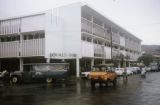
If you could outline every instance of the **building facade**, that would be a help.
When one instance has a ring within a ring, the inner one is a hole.
[[[23,64],[26,63],[50,62],[54,62],[65,61],[70,62],[71,66],[73,61],[76,65],[75,70],[78,78],[80,70],[89,69],[92,65],[100,63],[105,63],[110,62],[113,58],[122,53],[125,56],[129,56],[129,61],[136,61],[139,56],[141,52],[141,40],[125,30],[108,19],[102,15],[92,8],[87,5],[83,5],[80,3],[76,3],[57,8],[51,9],[47,11],[40,13],[24,16],[5,19],[0,19],[0,66],[1,70],[3,69],[16,70],[23,70]]]

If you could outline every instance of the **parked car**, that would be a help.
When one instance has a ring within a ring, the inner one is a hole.
[[[151,63],[150,66],[151,67],[151,71],[156,72],[154,71],[158,71],[159,67],[158,63]]]
[[[145,70],[146,68],[146,72],[150,72],[151,71],[151,67],[146,67]]]
[[[141,72],[139,67],[130,67],[132,68],[132,72],[135,74],[137,74]]]
[[[102,84],[106,84],[107,87],[109,82],[113,83],[113,86],[116,86],[117,76],[117,75],[113,69],[113,67],[109,65],[97,65],[95,66],[94,66],[91,72],[90,71],[89,77],[91,84],[92,87],[95,87],[96,82],[97,83],[101,84],[99,85],[102,86]]]
[[[84,71],[82,72],[81,73],[81,77],[84,78],[88,78],[90,73],[90,71]]]
[[[124,71],[124,68],[115,68],[115,72],[118,76],[122,76]]]
[[[9,72],[6,71],[8,70],[3,70],[5,71],[0,72],[0,80],[3,81],[8,81],[9,79]]]
[[[127,71],[127,75],[132,75],[133,73],[133,69],[130,67],[126,67]]]
[[[44,79],[47,83],[51,83],[54,82],[58,80],[66,80],[67,78],[69,64],[65,63],[35,63],[31,64],[26,64],[24,65],[24,69],[23,71],[19,71],[11,72],[10,77],[11,82],[14,83],[26,82],[39,81],[44,81]]]

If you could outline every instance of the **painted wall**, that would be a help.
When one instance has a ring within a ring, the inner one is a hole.
[[[76,57],[81,58],[81,3],[77,3],[73,4],[49,10],[46,12],[45,37],[46,41],[45,42],[45,57],[48,58],[68,59],[71,59]]]
[[[21,23],[21,32],[28,32],[33,31],[44,30],[45,24],[45,20],[44,22],[45,18],[44,14],[40,14],[42,15],[37,15],[25,17],[22,18]]]

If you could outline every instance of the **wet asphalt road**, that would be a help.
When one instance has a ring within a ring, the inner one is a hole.
[[[118,79],[117,87],[113,88],[112,86],[99,88],[98,84],[97,84],[95,89],[91,89],[89,81],[85,80],[77,81],[79,82],[71,81],[68,85],[60,84],[53,85],[39,84],[33,84],[13,85],[9,85],[1,87],[0,88],[0,105],[160,105],[160,72],[155,72],[157,73],[148,73],[146,77],[147,78],[141,78],[140,75],[134,75],[129,77],[127,81],[123,81],[122,77]]]

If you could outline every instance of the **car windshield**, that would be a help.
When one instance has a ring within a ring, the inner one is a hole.
[[[113,71],[115,69],[113,67],[103,66],[94,66],[92,69],[92,71]]]

